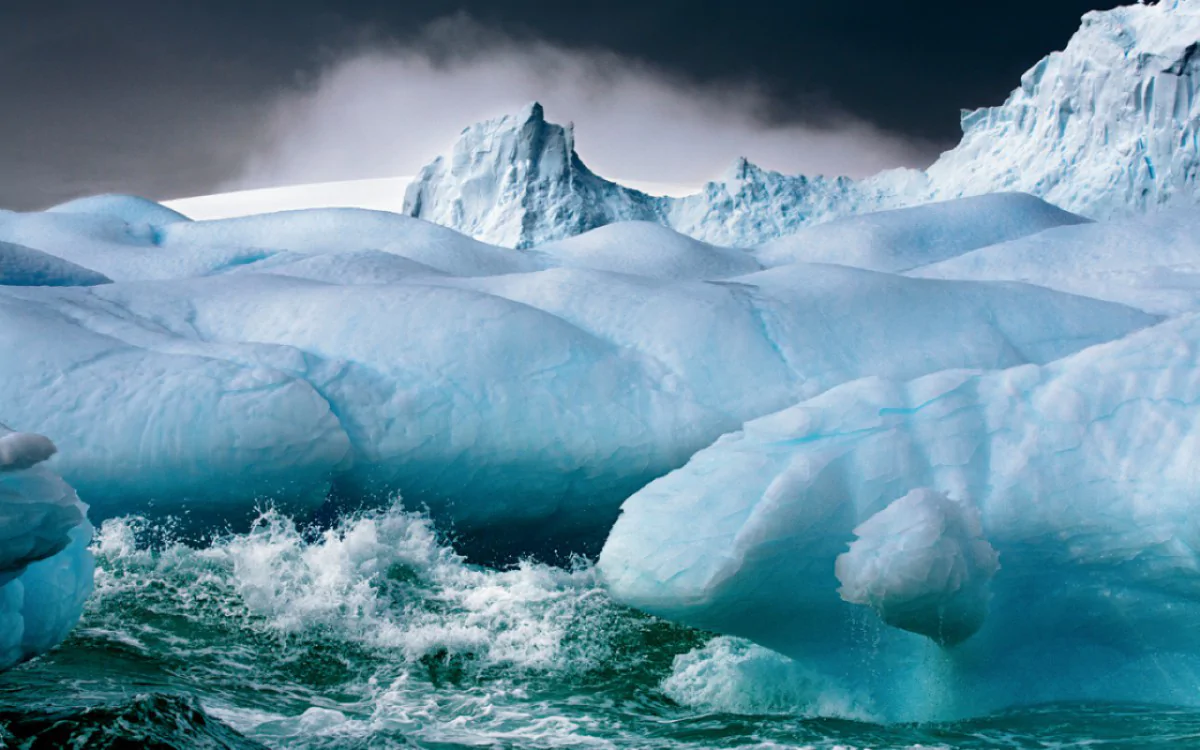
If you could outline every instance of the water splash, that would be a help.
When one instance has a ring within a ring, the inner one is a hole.
[[[1139,738],[1131,747],[1172,747],[1200,741],[1200,713],[1149,709],[1053,709],[948,726],[886,727],[862,722],[871,715],[863,701],[797,664],[756,646],[671,625],[615,605],[605,596],[590,565],[582,562],[564,568],[528,563],[497,571],[468,565],[438,537],[428,519],[395,506],[347,517],[328,528],[306,528],[275,512],[264,513],[248,533],[223,535],[198,548],[179,542],[173,528],[132,518],[106,522],[96,534],[97,588],[81,626],[62,648],[0,677],[0,746],[45,747],[268,748],[366,749],[427,747],[600,748],[929,748],[1040,747]]]

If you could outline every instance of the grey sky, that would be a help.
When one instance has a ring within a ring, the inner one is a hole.
[[[229,184],[362,177],[412,169],[450,141],[461,126],[538,97],[553,120],[576,120],[581,154],[600,172],[637,179],[693,180],[711,176],[739,154],[787,171],[862,173],[893,164],[920,164],[956,140],[958,109],[1000,102],[1035,59],[1065,43],[1092,2],[920,3],[710,2],[706,0],[608,0],[604,2],[377,0],[0,0],[0,202],[0,207],[35,208],[87,193],[121,191],[161,198],[208,192]]]

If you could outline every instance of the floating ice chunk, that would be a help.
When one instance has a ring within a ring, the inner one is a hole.
[[[663,200],[602,179],[590,171],[575,153],[573,129],[546,122],[542,106],[535,101],[515,114],[482,122],[465,129],[451,151],[426,165],[408,187],[404,198],[404,213],[453,228],[477,239],[507,247],[528,248],[581,233],[617,221],[656,220]]]
[[[178,514],[199,525],[251,519],[257,506],[271,502],[301,514],[332,502],[384,501],[397,492],[453,527],[465,546],[494,560],[534,552],[597,551],[621,501],[647,482],[683,464],[692,453],[745,422],[867,374],[903,379],[951,367],[997,368],[1045,362],[1155,323],[1158,318],[1121,306],[1027,286],[908,278],[841,266],[796,263],[763,271],[747,252],[702,244],[647,223],[618,224],[538,251],[493,247],[408,216],[348,209],[303,211],[219,221],[174,222],[140,235],[118,217],[80,213],[0,215],[0,232],[84,260],[123,280],[87,290],[0,287],[0,350],[22,353],[0,361],[0,415],[53,438],[64,449],[56,467],[102,519],[129,513]]]
[[[91,588],[92,560],[87,548],[92,530],[85,517],[86,509],[67,484],[37,464],[54,453],[54,445],[43,436],[12,432],[0,424],[0,670],[47,651],[63,639],[79,617]]]
[[[1194,0],[1168,0],[1088,13],[1063,51],[1052,53],[1029,69],[1003,105],[962,113],[963,140],[924,172],[908,169],[891,170],[861,180],[815,175],[783,176],[739,159],[722,179],[708,183],[698,193],[676,198],[652,196],[599,177],[586,167],[575,152],[572,130],[547,122],[539,105],[467,128],[450,153],[433,161],[408,187],[403,211],[500,245],[528,248],[620,221],[656,221],[699,240],[721,245],[755,246],[834,219],[969,195],[1021,191],[1065,209],[1097,220],[1174,205],[1194,205],[1200,197],[1200,55],[1194,54],[1200,34],[1200,8]],[[864,251],[851,262],[875,269],[896,261]]]
[[[1197,128],[1200,107],[1200,55],[1195,54],[1200,36],[1200,4],[1192,0],[1168,0],[1155,4],[1133,4],[1104,11],[1090,11],[1063,51],[1051,53],[1022,75],[1021,84],[1001,106],[962,113],[963,140],[927,170],[937,195],[947,197],[1013,190],[1031,192],[1063,208],[1098,220],[1170,206],[1194,205],[1200,197],[1200,141]]]
[[[888,505],[853,530],[857,538],[836,561],[835,572],[842,585],[838,592],[845,601],[873,608],[887,624],[926,636],[943,645],[954,645],[973,635],[985,621],[990,593],[988,584],[998,569],[998,555],[983,536],[977,509],[971,504],[954,502],[936,490],[920,487]]]

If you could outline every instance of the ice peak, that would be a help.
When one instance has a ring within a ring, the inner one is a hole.
[[[658,200],[598,177],[588,169],[575,152],[573,128],[546,121],[543,105],[535,101],[514,113],[467,127],[449,152],[428,164],[406,190],[404,213],[448,226],[477,238],[512,247],[523,248],[571,236],[618,220],[659,220]]]
[[[544,108],[538,101],[531,101],[515,111],[477,123],[464,129],[461,133],[463,137],[469,136],[472,132],[493,132],[510,131],[519,133],[526,139],[533,139],[545,132],[560,129],[562,127],[546,121]]]
[[[1004,105],[962,112],[963,140],[927,171],[895,170],[858,182],[844,177],[790,176],[767,170],[741,156],[699,195],[677,199],[653,198],[595,176],[575,154],[573,128],[546,121],[543,106],[533,101],[515,113],[467,128],[452,153],[432,163],[410,187],[405,211],[497,244],[521,247],[569,236],[609,221],[625,219],[657,220],[689,236],[718,244],[751,246],[793,232],[802,226],[867,211],[995,192],[1027,192],[1070,211],[1098,219],[1200,201],[1200,0],[1165,0],[1155,5],[1135,5],[1088,13],[1064,50],[1050,54],[1027,71]]]
[[[731,185],[736,185],[747,182],[760,182],[772,175],[779,175],[755,164],[742,155],[735,159],[726,172],[723,178],[724,182]]]
[[[527,104],[521,111],[526,122],[542,124],[546,124],[544,108],[542,104],[536,100]]]

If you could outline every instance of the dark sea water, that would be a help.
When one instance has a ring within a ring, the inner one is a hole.
[[[587,564],[564,568],[533,564],[496,572],[467,565],[436,538],[425,518],[397,509],[346,519],[333,530],[304,532],[279,515],[267,514],[250,533],[228,536],[201,547],[172,543],[163,531],[133,520],[107,522],[97,534],[97,591],[75,635],[52,654],[0,676],[0,745],[22,748],[867,748],[1200,748],[1200,711],[1129,705],[1050,705],[945,725],[881,726],[845,696],[825,694],[797,665],[749,644],[663,623],[611,603]]]

